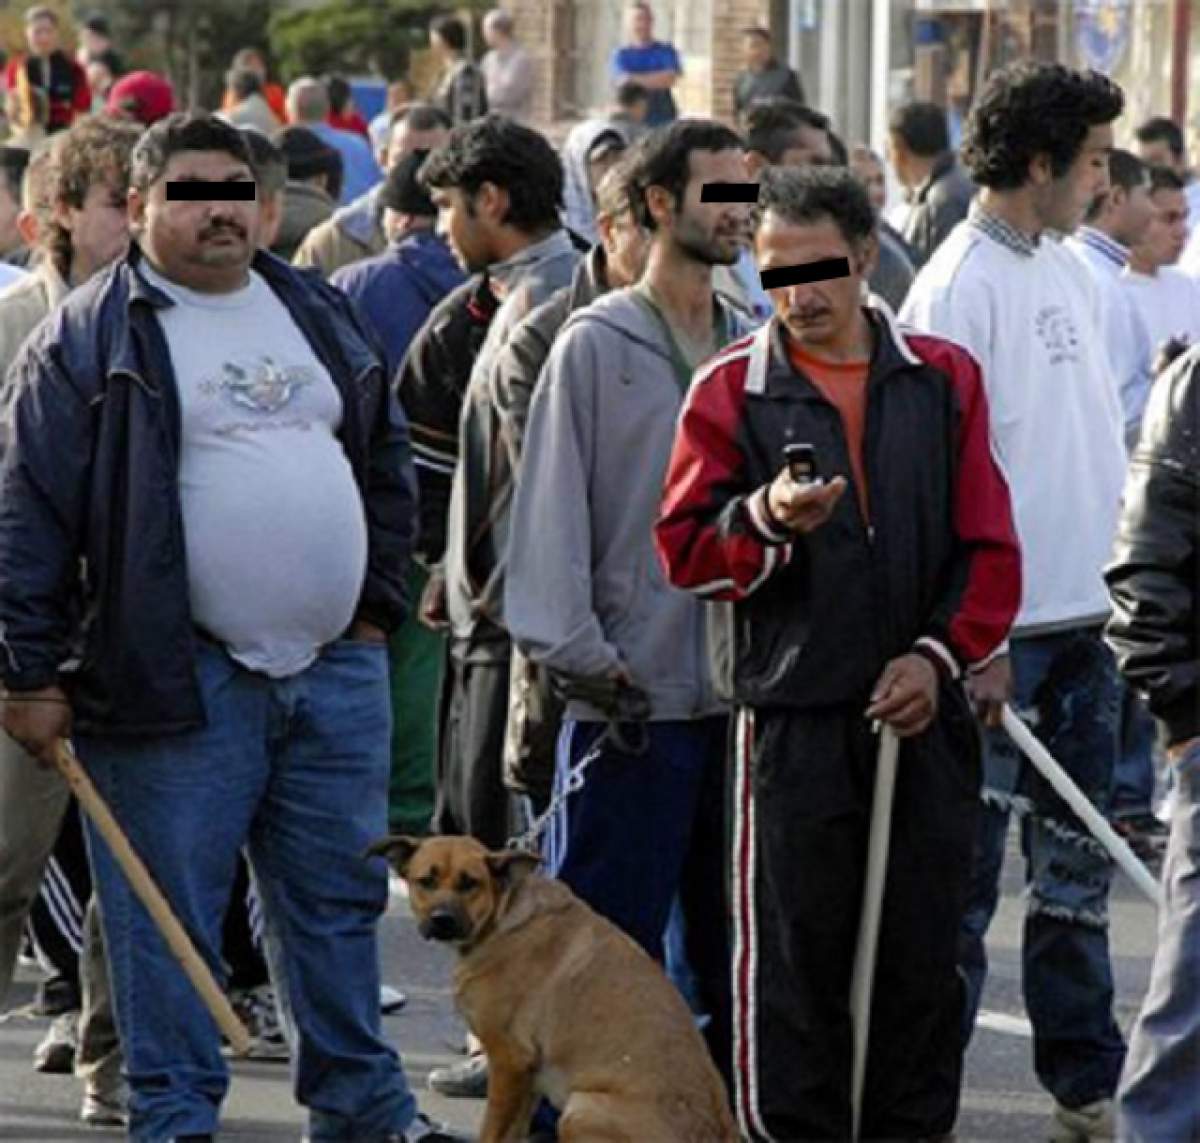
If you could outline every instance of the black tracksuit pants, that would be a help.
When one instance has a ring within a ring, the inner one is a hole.
[[[740,708],[736,724],[732,795],[734,1052],[736,1108],[743,1131],[753,1140],[821,1140],[850,1138],[852,1041],[849,992],[862,896],[878,740],[863,717],[861,705],[805,711],[777,708]],[[873,1002],[862,1124],[863,1139],[917,1139],[949,1133],[957,1115],[962,1067],[961,1012],[965,994],[956,969],[956,949],[969,875],[980,782],[979,735],[960,689],[942,686],[938,719],[924,734],[901,743]]]

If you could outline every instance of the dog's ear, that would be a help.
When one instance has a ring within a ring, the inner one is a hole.
[[[537,854],[522,850],[507,849],[500,851],[494,851],[487,854],[485,859],[495,884],[502,889],[515,887],[537,870],[541,863],[541,858]]]
[[[391,835],[371,844],[364,853],[364,858],[379,856],[386,857],[398,873],[403,876],[411,859],[422,843],[422,839],[404,835]]]

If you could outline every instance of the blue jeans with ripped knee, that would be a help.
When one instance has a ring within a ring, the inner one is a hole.
[[[987,969],[984,939],[996,906],[1010,811],[1020,814],[1029,893],[1023,940],[1023,987],[1027,1011],[1034,1030],[1034,1066],[1041,1084],[1063,1105],[1074,1109],[1114,1094],[1126,1048],[1112,1013],[1114,988],[1108,942],[1108,898],[1113,865],[1104,851],[1002,730],[987,731],[984,773],[985,813],[981,815],[970,894],[960,941],[960,963],[968,984],[967,1036],[977,1013]],[[1014,678],[1014,705],[1064,769],[1102,813],[1108,810],[1119,743],[1121,690],[1115,666],[1097,627],[1012,639],[1010,651]]]

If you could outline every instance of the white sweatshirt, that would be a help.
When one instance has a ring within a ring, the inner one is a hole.
[[[1022,555],[1023,599],[1013,633],[1025,634],[1101,621],[1110,609],[1100,571],[1111,555],[1125,472],[1122,411],[1100,324],[1101,300],[1087,269],[1057,241],[1046,236],[1037,244],[977,210],[957,226],[918,275],[900,315],[908,324],[954,340],[968,349],[980,363],[989,400],[994,452],[1008,479]]]
[[[1183,338],[1191,344],[1200,344],[1200,283],[1174,266],[1166,266],[1159,269],[1152,277],[1126,268],[1121,279],[1150,334],[1152,352],[1156,354],[1164,342],[1172,338]]]

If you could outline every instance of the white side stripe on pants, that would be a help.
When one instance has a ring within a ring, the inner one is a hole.
[[[751,762],[754,734],[754,715],[752,709],[738,708],[735,734],[733,896],[734,941],[732,964],[733,988],[735,1105],[740,1127],[748,1137],[763,1141],[772,1140],[763,1121],[759,1104],[756,992],[757,988],[758,956],[754,895],[755,883],[755,824]]]

